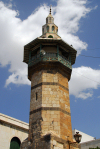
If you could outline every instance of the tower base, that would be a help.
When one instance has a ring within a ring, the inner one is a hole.
[[[80,149],[80,144],[79,144],[75,142],[71,142],[67,140],[62,140],[64,139],[59,138],[59,136],[58,136],[52,132],[48,132],[50,133],[43,135],[45,136],[42,136],[38,139],[34,140],[36,141],[32,140],[31,141],[30,143],[28,139],[28,138],[22,142],[21,147],[21,149]]]

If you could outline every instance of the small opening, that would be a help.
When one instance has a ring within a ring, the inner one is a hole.
[[[52,25],[52,31],[56,30],[55,29],[54,25],[53,27]]]
[[[37,95],[37,91],[36,93],[36,101],[38,97]]]
[[[47,32],[49,32],[49,26],[47,26]]]
[[[57,35],[58,33],[58,28],[57,30]]]
[[[46,23],[48,23],[48,18],[46,18]]]
[[[46,142],[49,142],[51,138],[51,136],[50,135],[46,135],[44,138]]]

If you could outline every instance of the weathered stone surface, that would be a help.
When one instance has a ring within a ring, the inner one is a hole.
[[[32,90],[31,91],[30,110],[29,130],[29,138],[28,138],[31,143],[30,148],[33,149],[45,149],[43,148],[52,149],[64,149],[67,143],[67,137],[69,136],[70,141],[72,141],[72,130],[71,125],[70,106],[69,95],[68,78],[61,74],[57,71],[51,70],[41,70],[41,71],[34,73],[31,80],[32,80],[31,86]],[[50,132],[50,131],[54,132],[55,136],[56,134],[60,141],[60,142],[56,140],[52,140],[50,136],[50,140],[48,140],[48,137],[43,140],[41,140],[42,136],[44,136]],[[62,139],[64,140],[62,144],[61,138]],[[27,149],[29,148],[27,144]],[[65,140],[65,144],[64,142]]]

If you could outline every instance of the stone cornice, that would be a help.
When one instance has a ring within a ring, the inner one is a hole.
[[[31,87],[31,91],[32,90],[40,86],[45,85],[55,85],[59,86],[68,91],[69,91],[69,89],[59,83],[53,82],[42,82],[38,84]]]
[[[23,129],[28,131],[29,129],[29,124],[19,120],[11,117],[3,114],[1,112],[0,114],[0,122],[9,124],[10,125],[11,125],[22,128]]]

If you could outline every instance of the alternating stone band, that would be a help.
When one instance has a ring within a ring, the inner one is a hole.
[[[57,85],[68,91],[70,90],[66,87],[58,83],[54,82],[42,82],[36,85],[31,87],[31,91],[32,90],[40,86],[45,85]]]
[[[65,114],[69,115],[70,116],[72,114],[58,107],[42,107],[37,109],[36,109],[32,111],[30,111],[30,115],[40,111],[42,110],[47,111],[47,110],[54,111],[60,111],[64,113]]]

